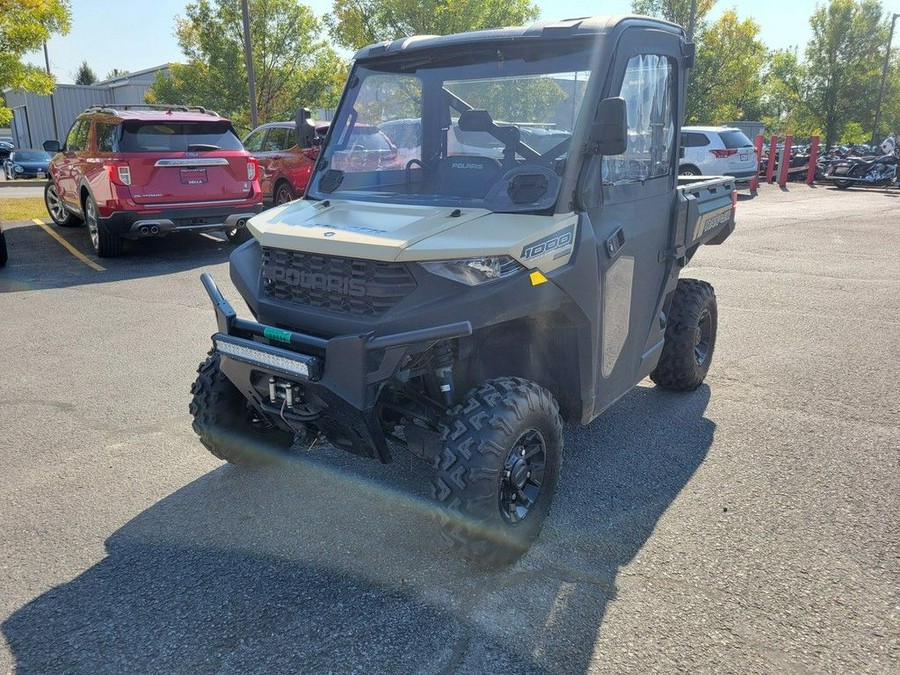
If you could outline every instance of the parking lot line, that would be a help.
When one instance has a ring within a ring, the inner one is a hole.
[[[77,259],[93,269],[97,271],[106,271],[106,269],[86,256],[75,248],[45,223],[41,220],[33,218],[33,222],[38,225],[48,234],[59,243]]]

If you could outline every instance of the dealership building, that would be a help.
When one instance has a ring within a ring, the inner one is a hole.
[[[105,105],[110,106],[143,103],[145,95],[155,80],[158,73],[169,74],[169,65],[156,67],[129,73],[89,85],[57,84],[51,96],[42,96],[27,92],[5,89],[6,106],[14,111],[10,131],[17,148],[40,148],[45,140],[63,140],[78,114],[93,105]]]

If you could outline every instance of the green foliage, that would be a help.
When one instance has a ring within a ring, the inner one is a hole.
[[[250,0],[250,30],[259,123],[293,118],[297,107],[332,107],[337,104],[348,66],[327,43],[319,38],[323,28],[310,8],[293,0]],[[249,129],[248,81],[244,61],[243,32],[240,0],[198,0],[186,7],[186,16],[176,19],[176,35],[181,49],[189,61],[185,64],[170,64],[171,75],[159,75],[145,98],[150,102],[203,105],[231,118],[240,129]]]
[[[78,85],[92,85],[99,80],[93,70],[89,66],[85,59],[80,65],[74,77],[74,83]]]
[[[130,71],[118,69],[119,68],[114,68],[108,72],[104,79],[107,80],[128,75]]]
[[[734,9],[727,11],[714,23],[698,34],[698,47],[694,66],[689,79],[689,90],[686,105],[686,119],[691,123],[719,124],[728,120],[753,119],[760,115],[760,101],[762,93],[761,73],[766,57],[765,47],[758,39],[759,27],[753,19],[739,19]]]
[[[634,0],[632,4],[634,13],[662,18],[680,25],[687,30],[689,23],[692,0]],[[696,0],[695,35],[705,27],[705,17],[716,3],[716,0]]]
[[[70,26],[70,11],[68,0],[0,0],[0,90],[7,87],[17,90],[30,91],[39,94],[51,93],[54,82],[53,78],[41,69],[21,62],[21,58],[25,53],[38,49],[55,33],[67,34]],[[0,125],[7,125],[11,119],[11,110],[0,105]]]
[[[529,0],[334,0],[332,13],[326,16],[325,21],[334,40],[343,47],[354,50],[373,43],[416,35],[443,35],[481,29],[522,24],[537,18],[540,9]]]
[[[805,103],[819,118],[824,131],[826,147],[835,143],[849,123],[858,122],[870,130],[872,126],[888,29],[882,18],[881,4],[876,0],[831,0],[827,6],[818,6],[810,19],[813,36],[806,49],[807,76],[808,90]]]

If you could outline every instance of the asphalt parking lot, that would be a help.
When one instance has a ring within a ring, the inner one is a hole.
[[[275,466],[249,470],[227,466],[206,453],[190,429],[189,389],[215,326],[199,275],[210,271],[237,308],[241,306],[226,273],[230,244],[199,234],[128,245],[123,259],[93,259],[84,229],[50,228],[94,265],[90,266],[34,223],[5,224],[11,261],[0,273],[0,543],[0,670],[24,673],[227,672],[389,673],[824,672],[897,673],[900,644],[900,190],[847,191],[792,185],[787,192],[765,185],[757,198],[740,200],[737,231],[723,246],[703,248],[685,273],[714,283],[719,303],[719,332],[714,362],[705,385],[687,396],[661,392],[646,381],[587,428],[568,428],[559,492],[541,538],[529,554],[509,570],[488,573],[472,568],[443,549],[428,514],[429,468],[407,456],[387,467],[323,448]]]

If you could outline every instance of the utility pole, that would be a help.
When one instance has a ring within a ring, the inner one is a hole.
[[[696,14],[696,7],[697,3],[696,0],[692,0],[691,5],[689,20],[688,26],[687,35],[688,42],[693,42],[693,36],[695,24]]]
[[[60,137],[57,120],[53,91],[52,89],[49,97],[53,123],[54,139],[58,140]],[[46,40],[43,43],[43,48],[45,59],[46,73],[52,77],[49,61],[47,45]]]
[[[250,30],[248,0],[242,0],[242,11],[244,42],[245,61],[248,79],[251,127],[255,129],[258,125],[256,94],[255,77],[252,56],[250,36]]]
[[[889,66],[891,51],[891,44],[897,18],[900,17],[900,13],[893,13],[884,62],[880,88],[877,102],[875,119],[872,137],[872,146],[878,143],[877,137],[881,121],[881,113],[883,97],[886,83],[886,79]]]

